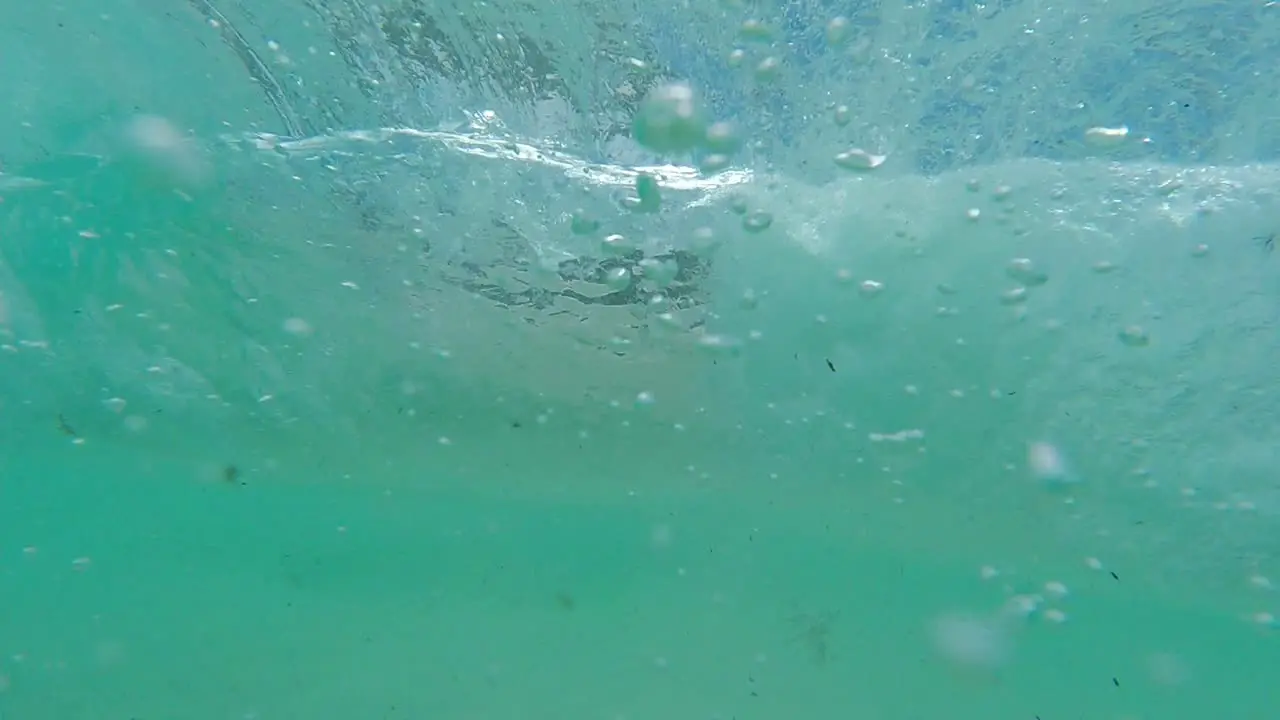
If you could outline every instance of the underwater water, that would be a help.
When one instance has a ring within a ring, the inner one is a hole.
[[[1280,669],[1278,425],[1280,126],[1268,65],[1280,46],[1278,10],[1262,3],[956,2],[634,3],[54,0],[0,9],[0,80],[9,91],[0,135],[0,720],[466,718],[644,720],[651,718],[1263,720],[1274,715]]]

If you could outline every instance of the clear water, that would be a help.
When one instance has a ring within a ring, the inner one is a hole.
[[[687,718],[1266,718],[1280,660],[1275,460],[1277,149],[1269,63],[1280,42],[1274,8],[1240,3],[819,3],[472,4],[119,0],[25,4],[0,11],[0,78],[10,93],[0,134],[0,719]],[[741,144],[722,173],[696,169],[716,147],[662,153],[631,138],[648,92],[688,82],[706,119],[730,121]],[[832,157],[856,147],[888,158],[872,171],[849,171]],[[659,180],[658,211],[633,207],[641,172]],[[1129,128],[1108,143],[1090,128]]]

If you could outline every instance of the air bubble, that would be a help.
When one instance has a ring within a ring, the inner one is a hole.
[[[775,56],[769,56],[760,61],[757,65],[754,73],[757,81],[766,82],[776,79],[781,69],[781,60]]]
[[[1007,306],[1023,304],[1027,299],[1028,291],[1026,287],[1017,287],[1004,292],[1000,297],[1000,302]]]
[[[1132,325],[1122,329],[1118,334],[1120,341],[1124,344],[1131,347],[1144,347],[1150,344],[1150,339],[1148,333],[1140,326],[1136,325]]]
[[[711,227],[703,226],[694,230],[691,235],[691,245],[694,252],[705,257],[715,251],[720,246],[720,241]]]
[[[1066,597],[1069,592],[1066,586],[1062,582],[1056,581],[1051,581],[1044,584],[1045,592],[1050,596],[1059,599]]]
[[[742,223],[743,227],[747,232],[754,233],[759,233],[764,231],[773,225],[773,216],[769,213],[765,211],[754,211],[745,216]]]
[[[724,154],[715,153],[703,157],[699,164],[700,171],[705,175],[713,175],[723,171],[730,166],[732,161],[730,157]]]
[[[605,284],[613,290],[620,291],[625,289],[630,286],[632,278],[631,272],[627,268],[621,267],[610,269],[606,276],[606,280]]]
[[[587,214],[586,211],[579,209],[572,214],[570,225],[571,232],[575,235],[587,235],[592,234],[599,230],[600,226],[600,222]]]
[[[755,19],[749,19],[740,26],[739,33],[744,40],[756,42],[766,42],[770,40],[772,32],[768,26],[762,21]]]
[[[721,121],[712,124],[707,128],[704,145],[706,149],[715,153],[726,154],[732,154],[738,150],[741,143],[733,126],[729,123]]]
[[[633,121],[633,136],[640,145],[655,152],[670,153],[685,152],[697,146],[705,138],[705,124],[696,93],[688,84],[672,83],[657,87],[648,94],[642,103]]]
[[[1114,147],[1120,145],[1128,138],[1129,130],[1127,127],[1121,126],[1112,128],[1106,127],[1094,127],[1090,128],[1085,131],[1085,141],[1091,145],[1098,147]]]
[[[678,274],[678,264],[669,259],[647,258],[639,264],[644,277],[659,287],[667,287],[675,280]]]
[[[1014,258],[1006,268],[1006,274],[1026,287],[1032,287],[1041,285],[1047,282],[1048,276],[1034,267],[1034,263],[1029,258]]]
[[[618,257],[630,255],[636,249],[632,243],[627,240],[623,235],[617,234],[612,234],[603,239],[601,245],[603,251],[607,254]]]
[[[1027,461],[1029,469],[1033,476],[1042,481],[1053,483],[1062,483],[1069,482],[1070,478],[1064,458],[1058,448],[1048,442],[1033,442],[1028,446]]]
[[[301,318],[293,317],[285,320],[283,324],[284,331],[292,335],[300,337],[310,335],[313,330],[307,321]]]
[[[828,21],[826,29],[826,41],[829,46],[834,46],[843,42],[848,37],[849,23],[848,19],[842,16],[838,16]]]
[[[1009,653],[1008,640],[995,623],[988,621],[965,617],[944,617],[937,621],[934,628],[934,639],[938,651],[949,660],[963,665],[992,668],[1003,663]]]
[[[888,156],[874,154],[858,148],[854,148],[838,153],[833,159],[836,165],[846,170],[858,172],[867,172],[878,168],[883,165]]]
[[[715,334],[704,334],[699,337],[698,342],[699,346],[705,350],[714,354],[727,353],[735,353],[740,347],[740,342],[734,338],[725,335]]]

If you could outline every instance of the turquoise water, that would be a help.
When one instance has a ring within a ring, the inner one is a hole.
[[[268,3],[39,4],[5,11],[0,73],[13,98],[0,120],[0,710],[2,720],[366,718],[856,718],[1167,719],[1272,717],[1280,666],[1275,460],[1277,168],[1264,83],[1247,69],[1272,46],[1272,17],[1251,9],[1235,46],[1195,28],[1215,6],[1059,8],[1021,3],[752,7],[724,4],[532,7]],[[684,139],[653,124],[684,80],[699,111]],[[1145,47],[1128,82],[1098,70],[1134,37]],[[1180,79],[1177,102],[1151,101],[1161,68]],[[851,148],[888,156],[849,172]],[[687,167],[729,150],[724,173]],[[1129,136],[1100,143],[1097,128],[1129,124]],[[732,122],[734,143],[706,131],[710,120]],[[831,39],[834,15],[845,16],[850,37]]]

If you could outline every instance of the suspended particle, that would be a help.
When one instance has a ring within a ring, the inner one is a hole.
[[[1126,327],[1119,331],[1118,336],[1121,342],[1126,345],[1132,347],[1144,347],[1150,345],[1150,339],[1148,334],[1141,326],[1135,325],[1131,325]]]
[[[1193,248],[1192,253],[1193,257],[1201,258],[1207,256],[1209,249],[1208,245],[1202,243],[1197,245]]]
[[[740,48],[736,48],[729,53],[727,60],[729,67],[734,68],[740,67],[746,61],[746,51]]]
[[[877,155],[858,148],[854,148],[836,154],[833,159],[836,165],[846,170],[857,172],[868,172],[881,167],[888,158],[884,155]]]
[[[841,104],[835,107],[833,117],[835,124],[839,127],[846,127],[851,121],[851,109],[846,105]]]
[[[1109,261],[1098,261],[1092,266],[1093,272],[1100,274],[1106,274],[1115,270],[1116,268],[1115,264]]]
[[[682,83],[669,83],[653,89],[644,99],[633,121],[633,136],[639,144],[648,149],[663,153],[676,153],[688,151],[700,144],[705,136],[705,122],[696,93],[689,85]]]
[[[638,393],[635,400],[635,405],[638,407],[646,407],[651,406],[657,402],[652,392],[647,391],[643,391]]]
[[[656,212],[661,206],[661,195],[658,181],[654,176],[647,173],[641,173],[636,178],[635,185],[638,201],[636,209],[642,212]]]
[[[1106,127],[1093,127],[1086,130],[1084,136],[1087,143],[1096,147],[1110,148],[1115,147],[1125,142],[1129,135],[1129,129],[1124,126],[1110,128]]]

